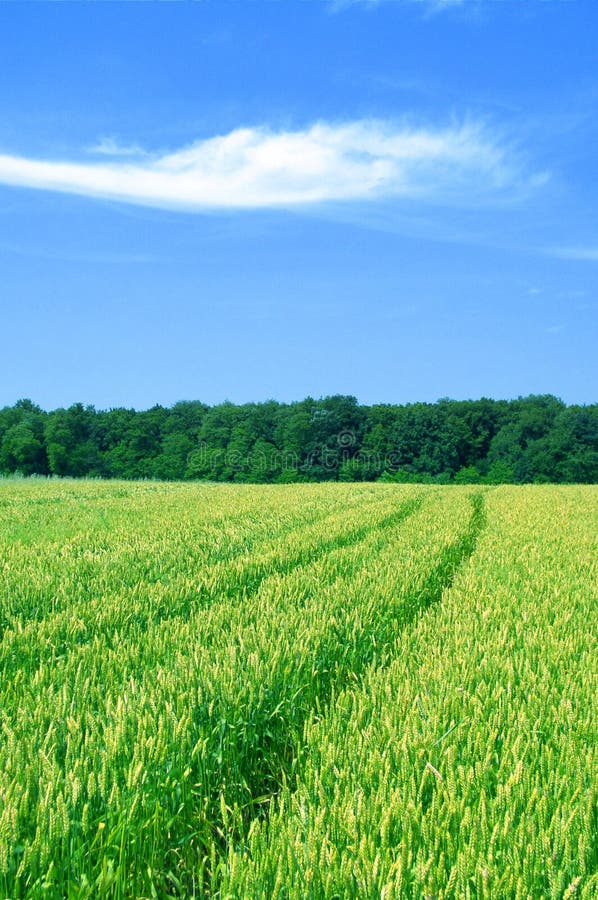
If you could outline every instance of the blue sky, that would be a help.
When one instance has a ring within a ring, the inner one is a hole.
[[[80,401],[101,407],[168,405],[182,399],[249,401],[351,393],[364,403],[554,393],[571,403],[596,402],[598,267],[598,5],[592,1],[456,0],[208,2],[198,3],[0,3],[0,406],[28,396],[47,409]]]

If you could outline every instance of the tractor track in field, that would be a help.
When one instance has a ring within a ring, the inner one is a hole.
[[[426,581],[425,586],[408,611],[402,626],[405,627],[412,623],[417,616],[439,602],[445,592],[451,588],[457,574],[468,562],[475,551],[479,537],[486,527],[487,523],[484,496],[482,492],[476,492],[470,496],[472,511],[468,527],[464,534],[446,548],[439,562]]]
[[[295,533],[300,532],[307,527],[316,526],[339,513],[352,511],[358,507],[378,506],[382,501],[376,497],[337,508],[326,509],[293,522],[290,526],[275,530],[254,542],[245,538],[237,545],[233,544],[226,547],[225,551],[207,559],[205,563],[207,569],[212,570],[219,565],[224,565],[231,562],[235,557],[262,551],[272,546],[275,541],[287,539]],[[24,627],[30,624],[37,623],[56,614],[60,615],[61,611],[47,610],[43,602],[36,606],[34,612],[25,619]],[[159,577],[154,575],[148,577],[144,572],[143,584],[150,586],[157,583],[164,577],[168,578],[169,570],[159,572]],[[5,631],[9,631],[13,628],[15,623],[3,614],[0,620],[0,639]],[[92,600],[94,595],[82,598],[76,601],[82,608]],[[227,516],[223,519],[214,521],[215,525],[227,521]],[[165,586],[169,584],[166,580]],[[2,549],[0,544],[0,554]]]
[[[418,511],[427,493],[420,492],[402,502],[396,509],[373,524],[366,523],[334,536],[320,543],[308,552],[299,551],[282,560],[281,564],[273,566],[271,560],[256,564],[251,572],[252,564],[230,575],[217,589],[204,588],[191,598],[187,596],[177,602],[167,597],[159,609],[153,608],[151,616],[139,613],[128,614],[122,622],[111,619],[112,610],[106,613],[106,622],[98,621],[75,637],[66,631],[68,626],[60,612],[53,614],[57,627],[57,633],[52,643],[46,641],[42,650],[31,642],[32,632],[40,628],[37,621],[17,632],[7,627],[0,637],[0,669],[5,677],[19,670],[37,668],[50,660],[55,665],[67,657],[73,648],[80,648],[90,644],[99,633],[103,636],[105,650],[122,653],[122,642],[116,647],[112,646],[112,635],[101,626],[110,626],[112,633],[124,630],[136,641],[150,629],[175,620],[186,621],[195,613],[215,603],[242,602],[254,596],[269,578],[285,576],[302,567],[312,565],[333,551],[355,546],[372,533],[396,526]],[[13,637],[10,648],[4,644],[7,636]],[[315,519],[314,524],[327,518]],[[370,504],[375,507],[380,500]],[[292,533],[293,528],[283,536]],[[248,569],[251,573],[247,579]]]
[[[470,495],[471,513],[466,531],[444,549],[439,560],[423,583],[403,604],[403,613],[399,618],[399,632],[410,626],[419,616],[440,602],[445,592],[450,589],[457,575],[468,563],[475,551],[479,537],[486,528],[487,522],[483,492],[479,491]],[[244,843],[244,838],[254,820],[267,821],[271,806],[280,792],[280,787],[273,789],[273,781],[279,785],[286,784],[293,792],[301,773],[301,758],[305,749],[301,743],[292,748],[286,744],[278,749],[278,755],[274,754],[280,763],[278,773],[271,772],[269,778],[252,784],[255,802],[244,805],[247,813],[237,827],[230,830],[226,839],[222,838],[217,842],[219,851],[224,859],[231,843],[237,845]],[[324,717],[332,696],[335,683],[333,673],[329,671],[328,678],[320,679],[321,716]],[[219,866],[213,873],[205,870],[204,896],[220,898],[218,879]],[[361,677],[372,661],[364,657],[359,668],[352,671],[353,676]],[[227,834],[227,823],[220,819],[215,825],[215,830],[221,835]],[[310,712],[308,712],[301,723],[295,723],[295,733],[302,733]],[[391,646],[388,639],[385,646]],[[399,634],[395,630],[394,639]]]
[[[486,521],[483,492],[470,493],[471,510],[469,517],[462,506],[457,527],[464,530],[441,550],[439,543],[429,573],[421,572],[422,580],[410,582],[387,604],[379,602],[371,608],[355,638],[350,627],[322,627],[317,640],[311,645],[316,658],[313,668],[298,669],[296,678],[285,664],[273,672],[271,684],[275,688],[275,679],[284,676],[282,694],[268,693],[270,674],[264,670],[266,689],[259,702],[248,707],[256,713],[253,732],[234,731],[236,725],[225,690],[214,692],[207,720],[201,707],[197,711],[209,729],[221,719],[225,727],[231,727],[231,744],[227,733],[206,731],[207,770],[206,794],[194,813],[193,835],[183,820],[178,836],[174,818],[169,826],[169,837],[177,848],[188,844],[189,852],[179,870],[180,879],[168,896],[191,897],[201,896],[220,897],[220,877],[230,848],[244,846],[252,822],[267,821],[270,809],[285,783],[293,790],[300,779],[305,761],[304,727],[315,713],[325,717],[337,689],[342,689],[347,675],[352,675],[358,687],[368,666],[386,665],[399,633],[440,599],[473,553]],[[428,497],[433,501],[436,492],[422,490],[399,502],[395,508],[374,522],[367,521],[286,558],[258,563],[247,579],[233,571],[225,594],[220,584],[209,600],[239,604],[259,591],[266,578],[283,576],[314,563],[336,550],[356,546],[369,535],[396,527],[418,511]],[[48,653],[58,666],[74,650],[96,637],[95,629],[80,642],[65,639],[64,654],[56,659],[56,646],[46,649],[41,642],[33,651],[31,662],[34,671],[43,664],[40,654]],[[292,716],[277,716],[281,696],[292,704],[297,693],[307,690],[305,702],[298,704]],[[20,668],[23,664],[16,641],[3,659],[3,668]],[[175,617],[171,614],[151,620],[151,628]],[[133,624],[128,637],[138,640],[141,630]],[[224,759],[214,765],[214,750],[222,749]],[[199,609],[186,606],[183,618],[187,619]],[[388,558],[392,560],[394,544],[389,540]],[[105,635],[105,648],[110,651],[110,634]],[[293,645],[300,654],[302,645],[298,638]],[[293,651],[285,657],[293,666]],[[113,651],[122,653],[122,644]],[[370,571],[363,560],[363,571]],[[291,672],[287,682],[285,671]]]

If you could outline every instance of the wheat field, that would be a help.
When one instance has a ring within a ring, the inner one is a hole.
[[[0,482],[0,897],[434,898],[595,898],[598,894],[597,799],[597,488],[589,486],[497,487],[335,483],[269,486],[8,479]]]

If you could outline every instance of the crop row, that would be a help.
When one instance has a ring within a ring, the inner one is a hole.
[[[200,488],[201,502],[190,488],[167,492],[162,513],[157,494],[142,501],[156,517],[136,526],[128,496],[123,498],[123,526],[100,527],[108,552],[80,567],[81,556],[71,548],[89,544],[89,530],[78,533],[74,523],[63,539],[67,549],[59,607],[52,606],[52,590],[36,584],[39,556],[55,554],[61,541],[15,541],[4,565],[14,592],[20,581],[24,612],[19,617],[13,595],[1,646],[0,746],[0,891],[7,896],[187,896],[216,890],[223,860],[251,823],[265,817],[274,796],[295,777],[301,765],[304,728],[313,715],[322,715],[346,683],[357,682],[367,667],[384,662],[396,635],[449,584],[459,563],[471,553],[482,521],[480,503],[468,491],[381,487],[351,494],[318,489],[308,513],[302,492],[291,493],[297,508],[277,519],[274,500],[257,488],[241,514],[236,555],[224,547],[222,556],[192,554],[199,516],[230,522],[224,508],[237,496]],[[180,558],[180,565],[160,574],[151,558],[152,539],[163,559]],[[119,535],[128,566],[119,562]],[[264,524],[261,537],[251,523],[256,518]],[[139,548],[137,563],[130,555],[131,545]],[[257,543],[248,545],[253,528]]]
[[[502,488],[486,495],[488,529],[480,535],[471,565],[460,569],[440,605],[399,634],[388,667],[370,667],[360,683],[348,685],[325,715],[308,721],[301,774],[276,799],[267,821],[253,821],[245,845],[232,848],[219,873],[221,897],[253,898],[414,897],[455,898],[595,898],[598,894],[597,801],[598,741],[595,707],[598,646],[596,623],[597,562],[595,489],[542,487],[520,489]]]
[[[175,586],[206,578],[206,569],[219,563],[223,569],[230,560],[241,571],[250,560],[259,560],[265,573],[275,562],[277,545],[295,543],[296,553],[310,541],[317,544],[324,520],[330,520],[331,536],[350,517],[363,528],[364,513],[386,501],[386,510],[393,509],[391,490],[376,491],[362,487],[347,490],[290,491],[283,502],[280,487],[261,492],[259,498],[247,488],[229,490],[218,488],[163,485],[163,493],[144,484],[108,489],[101,483],[87,485],[83,493],[78,482],[38,483],[36,496],[30,497],[31,483],[24,482],[25,494],[9,495],[9,483],[0,486],[0,540],[3,589],[0,605],[0,628],[15,627],[64,611],[73,616],[73,605],[81,600],[122,597],[123,590],[155,584],[157,593],[168,603]],[[21,567],[27,566],[25,579]]]
[[[47,582],[39,577],[41,554],[37,554],[35,564],[27,567],[27,577],[23,580],[22,565],[10,558],[5,565],[16,588],[14,594],[5,594],[4,605],[19,606],[20,615],[11,617],[10,626],[5,628],[0,653],[0,666],[5,674],[35,672],[42,663],[54,665],[70,652],[102,635],[108,646],[123,642],[136,643],[155,625],[174,619],[184,620],[216,600],[221,604],[225,601],[239,602],[257,590],[262,581],[286,573],[326,555],[328,551],[355,544],[375,529],[383,529],[416,509],[424,495],[412,494],[400,505],[396,491],[384,499],[354,506],[350,503],[313,521],[284,530],[277,521],[270,523],[270,534],[250,550],[240,548],[236,556],[230,551],[222,558],[213,559],[193,543],[195,532],[182,536],[180,527],[170,539],[177,549],[185,543],[186,553],[180,552],[178,568],[173,560],[173,548],[162,549],[170,534],[157,529],[153,541],[146,541],[134,564],[128,562],[129,550],[126,544],[120,552],[117,545],[92,566],[86,556],[82,563],[77,552],[71,566],[65,560],[57,565],[58,595],[47,592]],[[73,559],[72,542],[65,555]],[[77,544],[83,539],[77,534]]]

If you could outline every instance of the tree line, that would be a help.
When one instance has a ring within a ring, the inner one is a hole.
[[[99,410],[81,403],[47,412],[28,399],[0,409],[0,473],[49,476],[276,483],[331,480],[350,481],[386,480],[449,483],[598,482],[598,405],[569,405],[551,395],[533,395],[508,401],[487,399],[460,401],[442,399],[434,403],[360,405],[354,397],[337,395],[285,404],[273,401],[237,405],[227,402],[210,407],[198,401],[179,402],[168,408],[157,405],[145,411],[122,408]]]

